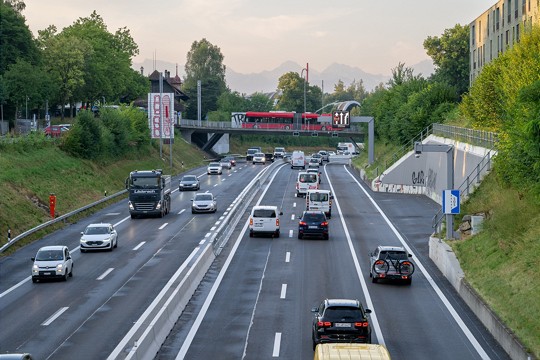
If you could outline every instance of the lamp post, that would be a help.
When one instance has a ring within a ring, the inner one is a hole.
[[[307,62],[306,67],[307,68],[303,68],[301,72],[301,76],[304,80],[304,90],[303,88],[304,96],[304,107],[303,116],[305,117],[306,109],[306,84],[308,80],[309,65]],[[307,129],[309,132],[309,123],[307,120],[307,118],[306,117],[305,120],[307,125]],[[304,71],[306,72],[306,76],[304,78]]]
[[[446,158],[447,166],[447,190],[452,190],[454,186],[454,145],[436,144],[424,144],[420,142],[415,142],[414,146],[415,156],[418,158],[422,152],[443,152],[447,154],[447,160]],[[454,239],[453,228],[453,214],[446,214],[446,239]]]
[[[26,114],[25,119],[28,119],[28,104],[27,106],[28,102],[28,98],[29,100],[28,96],[26,96],[26,100],[25,105]]]

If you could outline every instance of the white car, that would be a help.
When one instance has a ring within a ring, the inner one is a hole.
[[[217,203],[215,198],[212,193],[197,193],[192,201],[192,213],[209,212],[217,212]]]
[[[56,246],[47,246],[39,249],[35,257],[32,257],[33,264],[31,272],[32,274],[32,280],[34,283],[43,279],[61,279],[66,281],[68,277],[73,277],[73,261],[68,248],[66,246],[58,245]]]
[[[219,162],[210,162],[207,168],[207,173],[208,175],[215,174],[221,175],[222,173],[222,167]]]
[[[252,237],[259,234],[266,234],[270,235],[274,238],[279,238],[280,234],[280,215],[284,214],[278,210],[277,206],[258,205],[253,207],[250,217],[249,228],[249,236]]]
[[[221,159],[223,160],[220,160],[220,164],[222,168],[225,168],[230,170],[232,168],[232,164],[231,161],[225,159]]]
[[[253,154],[253,158],[252,163],[255,164],[259,163],[265,165],[266,161],[266,157],[264,153],[259,153],[261,152]]]
[[[111,251],[118,246],[118,235],[113,225],[109,223],[89,224],[81,234],[82,236],[80,240],[80,251],[83,253],[89,250],[107,250]]]

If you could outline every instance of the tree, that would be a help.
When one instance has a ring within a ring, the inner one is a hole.
[[[435,72],[433,75],[433,80],[442,81],[455,87],[459,95],[463,94],[468,90],[469,84],[469,58],[470,54],[469,47],[469,26],[462,26],[459,23],[450,29],[446,29],[441,37],[429,37],[424,41],[423,45],[428,54],[432,59],[435,66]]]
[[[305,79],[300,77],[299,73],[293,72],[288,72],[280,77],[278,81],[278,90],[282,93],[276,105],[277,110],[292,111],[301,113],[304,112],[304,85],[306,85],[305,92],[305,110],[308,112],[313,112],[321,107],[322,90],[317,86],[312,86],[305,83]]]
[[[197,81],[201,80],[202,106],[202,114],[206,114],[211,111],[215,111],[218,107],[217,102],[221,94],[227,89],[225,79],[225,72],[226,68],[223,62],[224,58],[219,47],[213,45],[204,38],[200,41],[194,41],[188,54],[185,69],[186,75],[184,79],[183,88],[184,92],[189,96],[186,106],[187,118],[197,119]]]
[[[109,32],[101,16],[94,11],[89,17],[78,19],[73,25],[63,30],[62,35],[76,38],[87,43],[91,51],[85,59],[85,65],[83,73],[84,84],[73,94],[75,98],[89,104],[104,97],[113,103],[121,100],[130,101],[148,91],[148,83],[141,82],[141,76],[131,68],[132,58],[138,54],[138,47],[127,28],[120,28],[113,34]]]
[[[51,38],[45,43],[46,50],[44,53],[44,64],[46,70],[58,85],[58,98],[63,110],[68,102],[73,100],[73,95],[80,90],[84,83],[84,75],[86,58],[91,55],[92,51],[91,47],[87,41],[68,35],[60,34]],[[64,117],[64,111],[62,111],[62,120]]]
[[[267,112],[273,110],[273,100],[268,96],[264,94],[258,92],[253,94],[247,98],[248,106],[247,104],[247,109],[251,111],[256,111]]]

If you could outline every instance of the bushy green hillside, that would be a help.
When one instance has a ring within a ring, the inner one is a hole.
[[[204,153],[187,143],[178,136],[173,146],[173,167],[170,169],[169,152],[169,145],[163,146],[163,161],[159,157],[159,145],[150,146],[144,153],[132,152],[120,160],[102,163],[73,157],[60,150],[55,141],[50,141],[41,136],[31,136],[27,138],[20,138],[16,144],[0,143],[0,206],[0,244],[6,243],[8,227],[13,237],[50,219],[48,205],[49,194],[53,193],[57,196],[56,209],[58,214],[63,214],[103,198],[105,193],[112,194],[124,189],[124,181],[130,171],[137,169],[149,169],[160,168],[175,175],[187,169],[204,164]]]

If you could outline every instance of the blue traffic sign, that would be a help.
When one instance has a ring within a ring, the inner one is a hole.
[[[460,190],[443,190],[442,208],[443,214],[460,214]]]

